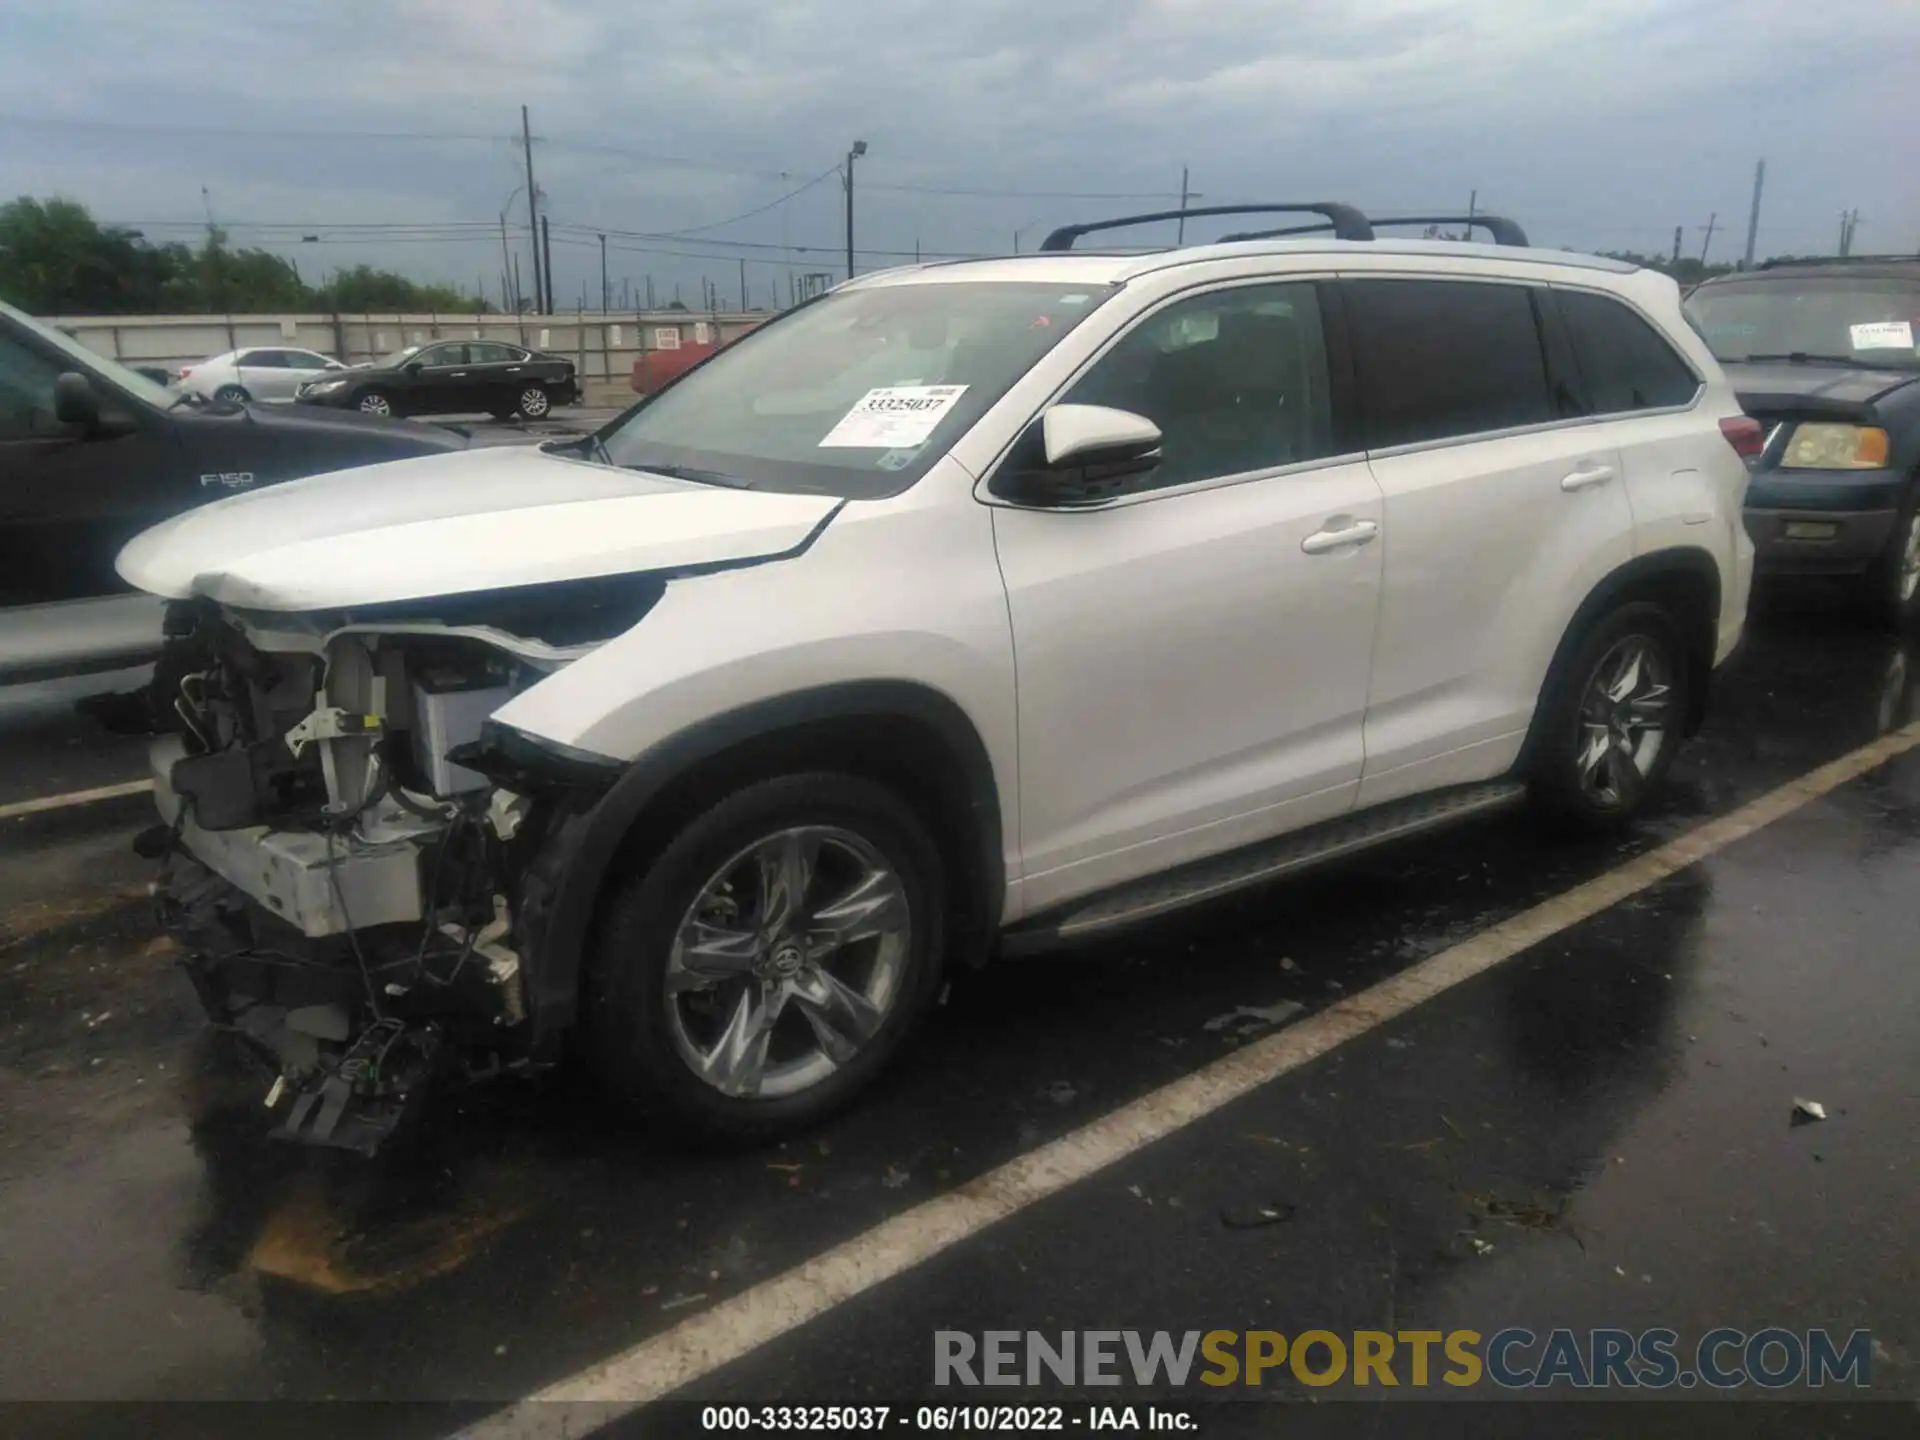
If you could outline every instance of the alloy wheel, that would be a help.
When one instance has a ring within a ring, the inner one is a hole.
[[[852,831],[830,826],[800,826],[770,834],[735,854],[709,878],[683,916],[668,957],[663,997],[673,1046],[695,1075],[722,1094],[737,1098],[776,1098],[810,1090],[850,1062],[873,1040],[901,997],[913,938],[911,907],[900,875],[872,844]]]
[[[1631,803],[1658,762],[1669,740],[1674,679],[1660,647],[1645,635],[1627,635],[1608,650],[1594,670],[1580,708],[1581,741],[1576,758],[1580,788],[1587,797],[1602,807],[1614,809]]]
[[[519,408],[521,413],[530,418],[537,418],[546,414],[550,408],[550,401],[544,390],[537,387],[530,387],[523,391],[519,399]]]
[[[357,407],[364,413],[381,416],[390,416],[392,412],[391,404],[386,396],[376,393],[362,396]]]

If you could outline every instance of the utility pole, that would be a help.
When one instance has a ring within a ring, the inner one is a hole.
[[[512,279],[514,298],[514,309],[516,314],[524,314],[525,307],[518,253],[512,255]]]
[[[741,259],[739,263],[741,307],[743,313],[749,309],[748,287],[745,260]]]
[[[541,216],[541,234],[542,266],[545,275],[546,291],[545,313],[550,315],[555,313],[554,279],[551,252],[550,217]]]
[[[653,311],[656,307],[656,301],[653,278],[650,274],[644,274],[645,294],[645,303],[647,311]]]
[[[868,144],[863,140],[855,140],[848,152],[843,172],[845,195],[845,228],[847,279],[852,280],[855,271],[854,214],[854,161],[866,154]]]
[[[1842,257],[1851,256],[1853,239],[1859,216],[1857,208],[1850,211],[1842,211],[1838,254]]]
[[[1700,257],[1700,262],[1704,268],[1708,252],[1717,223],[1717,212],[1712,212],[1708,223],[1705,228],[1705,235]]]
[[[1749,222],[1744,255],[1741,268],[1748,271],[1753,267],[1766,166],[1764,157],[1756,163]]]
[[[537,191],[535,183],[528,106],[522,105],[522,135],[525,163],[527,197],[531,248],[533,252],[533,261],[536,309],[540,309],[540,298],[543,293],[550,293],[550,285],[545,292],[542,287],[542,263],[539,243],[540,233],[537,217]]]
[[[1184,233],[1185,213],[1190,199],[1189,178],[1189,167],[1183,165],[1181,185],[1180,210],[1176,241],[1176,245],[1184,244]]]
[[[1683,241],[1684,226],[1676,225],[1674,232],[1671,262],[1676,268],[1680,257],[1680,252]]]
[[[505,280],[509,265],[509,254],[505,214],[504,210],[500,216],[500,235],[502,251],[503,309],[511,308],[518,309],[515,300],[509,300],[505,293]]]
[[[1462,240],[1471,241],[1474,219],[1477,214],[1477,188],[1470,190],[1470,199],[1467,214],[1467,222]]]
[[[607,313],[610,308],[610,293],[607,269],[606,235],[602,232],[599,237],[601,257],[602,287],[602,314]]]

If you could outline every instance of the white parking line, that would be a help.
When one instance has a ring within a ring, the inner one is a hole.
[[[94,788],[0,805],[0,820],[4,820],[51,811],[75,807],[151,791],[154,783],[149,779]]]
[[[995,1224],[1101,1171],[1361,1035],[1740,840],[1920,744],[1919,721],[1817,769],[1606,874],[1575,887],[1279,1032],[1183,1077],[946,1194],[916,1206],[770,1280],[760,1283],[596,1365],[565,1378],[461,1432],[469,1440],[546,1440],[579,1435],[707,1375]]]

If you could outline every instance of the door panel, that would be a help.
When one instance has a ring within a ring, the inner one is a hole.
[[[434,414],[457,413],[482,408],[481,388],[474,379],[464,344],[436,346],[420,356],[422,367],[408,396],[409,413]]]
[[[996,508],[995,537],[1010,609],[1019,684],[1023,882],[1029,912],[1344,812],[1351,805],[1362,769],[1362,723],[1381,573],[1379,488],[1361,458],[1332,455],[1340,431],[1314,284],[1247,283],[1173,301],[1144,317],[1065,391],[1065,401],[1118,407],[1150,418],[1163,432],[1163,461],[1133,492],[1094,509]],[[1006,461],[1009,475],[1041,463],[1032,429]]]
[[[1450,446],[1378,459],[1371,464],[1386,500],[1385,582],[1366,725],[1367,775],[1358,803],[1367,806],[1439,786],[1488,778],[1506,770],[1516,756],[1554,650],[1579,604],[1597,582],[1632,556],[1632,522],[1618,457],[1588,426]]]
[[[246,364],[238,366],[240,381],[254,400],[276,402],[292,399],[295,375],[287,366],[287,355],[283,351],[263,351],[249,352]]]
[[[996,510],[995,535],[1008,594],[1017,657],[1021,726],[1021,829],[1028,907],[1034,909],[1344,812],[1351,805],[1362,768],[1362,721],[1382,562],[1379,542],[1310,555],[1301,547],[1337,514],[1379,525],[1383,507],[1365,463],[1351,462],[1087,512]]]
[[[1442,786],[1488,778],[1509,769],[1525,736],[1550,659],[1575,611],[1595,584],[1633,554],[1633,520],[1618,452],[1601,427],[1562,418],[1573,402],[1543,344],[1538,295],[1527,286],[1456,281],[1367,280],[1344,286],[1369,435],[1371,468],[1385,499],[1384,583],[1365,728],[1366,768],[1358,803],[1363,807]]]

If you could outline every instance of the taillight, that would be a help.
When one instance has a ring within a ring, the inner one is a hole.
[[[1766,437],[1765,427],[1753,417],[1743,416],[1723,418],[1718,422],[1722,433],[1737,454],[1749,462],[1758,459],[1765,449]]]
[[[186,366],[180,369],[177,376],[178,380],[183,381],[190,377],[194,367]]]

